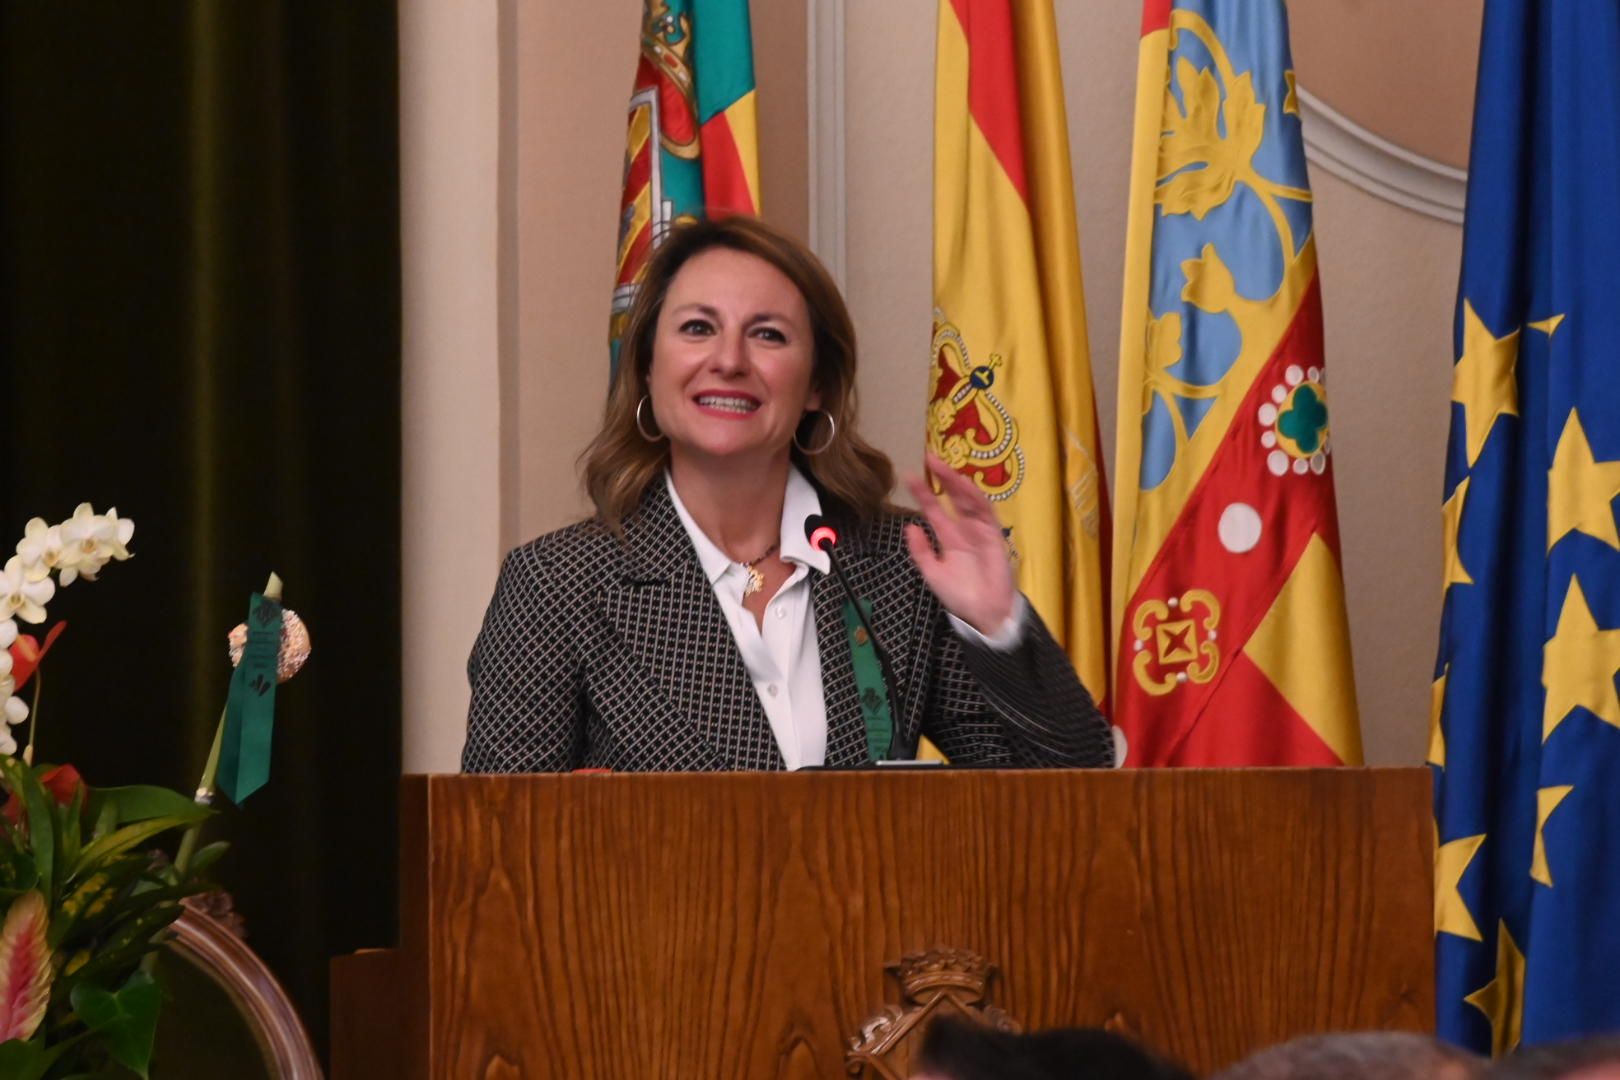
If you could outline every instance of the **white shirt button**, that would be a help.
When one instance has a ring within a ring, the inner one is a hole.
[[[778,695],[779,689],[776,683],[767,684],[767,691],[770,696],[774,697]]]
[[[780,620],[786,617],[786,610],[784,606],[777,606],[775,610],[776,617]]]

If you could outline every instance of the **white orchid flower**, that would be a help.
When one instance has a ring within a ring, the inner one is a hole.
[[[1,653],[5,658],[5,673],[0,675],[0,707],[0,717],[6,722],[0,725],[0,753],[11,754],[16,753],[16,746],[10,735],[9,726],[19,724],[26,720],[29,712],[27,704],[19,697],[14,695],[15,683],[10,671],[10,653]]]
[[[65,586],[80,577],[93,581],[97,572],[110,560],[122,561],[131,557],[126,545],[133,536],[134,524],[132,520],[119,518],[115,507],[103,515],[97,515],[89,503],[80,503],[74,515],[60,526],[63,551],[60,561],[60,581]]]
[[[36,624],[43,622],[46,614],[44,606],[54,595],[55,585],[49,577],[36,581],[28,581],[21,557],[13,555],[5,564],[0,574],[0,620],[20,619],[25,622]]]
[[[17,639],[19,632],[14,620],[7,618],[0,621],[0,650],[7,650]]]
[[[12,682],[12,674],[14,662],[9,650],[0,650],[0,681],[0,685]],[[14,685],[0,692],[11,693],[14,689]]]
[[[29,581],[42,580],[59,567],[63,556],[63,544],[60,526],[50,526],[41,518],[30,519],[25,528],[25,538],[17,543],[16,552],[23,561],[26,575]]]

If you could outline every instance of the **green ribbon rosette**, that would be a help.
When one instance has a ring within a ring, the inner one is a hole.
[[[282,633],[282,607],[278,600],[255,592],[250,600],[246,644],[229,686],[216,782],[219,790],[237,806],[267,782],[270,769],[275,697]]]

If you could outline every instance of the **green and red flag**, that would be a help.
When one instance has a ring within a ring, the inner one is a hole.
[[[1114,641],[1113,717],[1124,737],[1129,766],[1359,764],[1361,749],[1341,573],[1318,277],[1309,189],[1283,0],[1146,0],[1141,41],[1122,321],[1112,603]]]
[[[623,326],[650,253],[676,223],[705,217],[759,212],[758,152],[755,85],[748,0],[644,0],[639,59],[630,100],[610,338],[615,363]]]

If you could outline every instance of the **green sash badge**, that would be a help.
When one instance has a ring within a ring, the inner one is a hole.
[[[886,684],[875,648],[853,604],[845,601],[844,616],[849,633],[854,673],[867,734],[869,758],[873,762],[887,760],[894,727]],[[872,604],[864,598],[861,603],[868,622],[872,620]]]
[[[237,805],[265,784],[269,775],[274,705],[282,631],[282,607],[278,601],[256,593],[251,598],[247,627],[248,635],[241,662],[237,667],[229,685],[217,778],[217,788]]]

